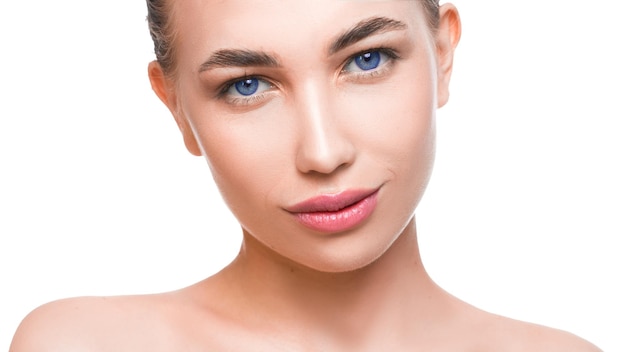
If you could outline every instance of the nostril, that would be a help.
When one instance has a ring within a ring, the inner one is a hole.
[[[296,165],[299,171],[305,173],[331,174],[341,169],[344,169],[353,163],[356,154],[352,145],[349,140],[341,138],[325,138],[314,141],[302,141],[296,157]]]

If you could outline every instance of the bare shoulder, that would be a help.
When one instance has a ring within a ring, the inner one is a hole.
[[[128,336],[140,336],[149,337],[157,340],[166,329],[166,298],[161,295],[147,295],[145,296],[92,297],[85,297],[65,299],[45,304],[35,309],[23,319],[15,334],[9,352],[20,352],[91,351],[130,350],[143,344],[141,340]]]
[[[602,352],[599,348],[588,341],[571,333],[561,330],[548,327],[493,315],[489,321],[485,326],[487,331],[492,337],[497,346],[499,351],[509,351],[564,352]]]
[[[215,289],[200,283],[176,291],[158,294],[129,296],[99,297],[83,297],[60,300],[45,304],[37,308],[25,317],[15,333],[9,352],[53,352],[148,351],[155,352],[225,350],[233,350],[233,344],[245,344],[247,335],[241,333],[233,323],[220,314],[220,294],[211,294]]]
[[[108,305],[105,298],[89,298],[85,297],[60,300],[45,304],[30,312],[22,321],[15,334],[9,352],[34,351],[69,351],[82,350],[81,346],[86,338],[85,330],[91,330],[89,326],[95,324],[93,317],[99,315],[95,311],[107,311],[102,305]]]
[[[568,351],[573,352],[577,351],[584,352],[600,352],[601,350],[590,342],[580,337],[565,331],[538,325],[526,323],[522,323],[526,326],[522,328],[523,336],[527,337],[528,341],[532,341],[535,351]]]

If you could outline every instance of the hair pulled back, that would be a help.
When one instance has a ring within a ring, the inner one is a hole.
[[[166,75],[173,75],[175,68],[175,52],[174,41],[176,34],[172,18],[173,18],[174,7],[172,6],[173,0],[146,0],[148,12],[147,19],[149,25],[149,29],[154,45],[154,51],[158,62]],[[439,0],[417,0],[422,3],[427,14],[430,26],[433,31],[438,27],[439,17]]]

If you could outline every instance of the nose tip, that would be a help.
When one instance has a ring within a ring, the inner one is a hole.
[[[298,170],[303,173],[309,173],[330,174],[353,163],[356,154],[353,145],[343,136],[338,133],[321,128],[316,131],[310,131],[307,136],[301,139],[298,153],[296,163]]]

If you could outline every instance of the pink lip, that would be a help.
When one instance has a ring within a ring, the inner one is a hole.
[[[312,229],[322,232],[334,233],[348,230],[356,226],[366,220],[376,208],[378,189],[374,190],[350,190],[335,194],[316,196],[286,209],[292,213],[301,224]]]

